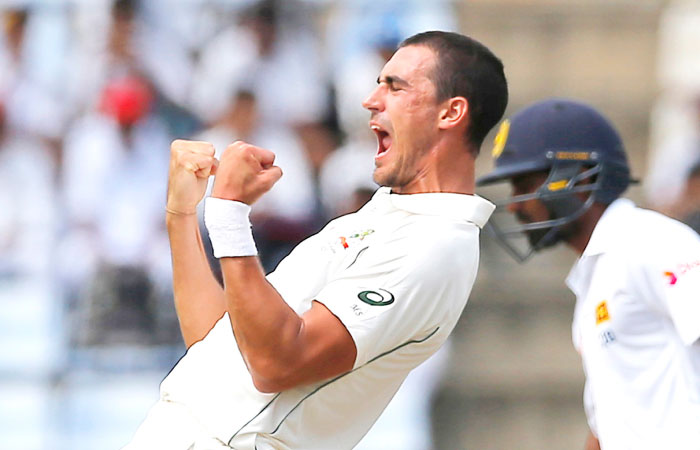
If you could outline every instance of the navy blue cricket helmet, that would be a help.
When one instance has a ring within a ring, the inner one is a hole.
[[[537,199],[544,203],[550,214],[549,220],[512,226],[508,228],[499,227],[498,220],[489,221],[489,229],[516,259],[523,262],[535,251],[556,244],[562,237],[561,228],[583,215],[594,202],[609,204],[620,196],[632,181],[627,158],[620,137],[609,121],[593,108],[577,101],[555,98],[536,103],[521,110],[502,123],[493,147],[494,171],[476,180],[479,187],[535,172],[547,172],[546,181],[533,193],[512,197],[502,202],[496,202],[496,213],[503,211],[509,204]],[[530,247],[524,252],[511,245],[511,236],[524,234],[528,239]],[[576,194],[582,192],[592,193],[582,201]]]

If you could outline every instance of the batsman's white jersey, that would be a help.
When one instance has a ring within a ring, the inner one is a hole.
[[[298,245],[267,278],[297,314],[308,310],[314,300],[321,302],[340,319],[351,334],[357,348],[357,357],[352,371],[333,379],[272,394],[261,393],[256,390],[235,342],[228,316],[224,316],[203,340],[193,345],[161,384],[161,397],[127,449],[164,449],[173,450],[233,448],[240,450],[299,449],[309,450],[350,449],[362,438],[384,409],[410,370],[432,355],[443,343],[455,325],[466,303],[476,277],[479,255],[479,233],[495,206],[478,196],[443,193],[403,195],[391,194],[388,188],[381,188],[361,211],[333,220],[320,232]]]
[[[574,345],[581,354],[586,375],[585,406],[591,428],[598,437],[603,450],[700,449],[700,310],[700,236],[685,225],[654,212],[637,208],[629,200],[619,199],[609,206],[599,221],[583,254],[571,271],[567,283],[577,297],[573,328]]]

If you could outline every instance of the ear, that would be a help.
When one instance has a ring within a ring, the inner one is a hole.
[[[463,97],[459,96],[457,97],[453,97],[447,100],[443,103],[443,107],[440,111],[438,119],[438,128],[443,129],[448,129],[456,127],[463,123],[466,123],[469,107],[468,101]]]

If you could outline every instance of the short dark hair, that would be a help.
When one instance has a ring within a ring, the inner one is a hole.
[[[502,62],[486,46],[471,38],[457,33],[440,31],[428,31],[411,36],[403,41],[398,48],[414,45],[425,45],[436,53],[437,59],[432,78],[437,90],[437,101],[440,102],[453,97],[462,96],[466,98],[469,104],[469,121],[466,138],[475,146],[477,152],[489,131],[496,125],[503,115],[508,99],[508,90]]]

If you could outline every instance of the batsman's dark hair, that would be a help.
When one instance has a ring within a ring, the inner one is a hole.
[[[436,53],[437,59],[432,78],[437,90],[437,101],[441,102],[452,97],[461,96],[467,98],[469,120],[467,131],[467,138],[473,145],[477,154],[485,137],[503,116],[508,100],[508,90],[502,62],[486,46],[471,38],[457,33],[440,31],[428,31],[411,36],[399,44],[399,48],[414,45],[425,45]]]

